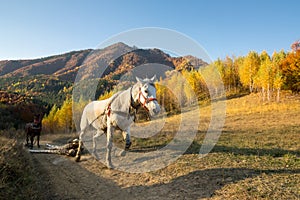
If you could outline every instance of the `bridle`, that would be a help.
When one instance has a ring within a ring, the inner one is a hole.
[[[133,87],[132,86],[130,90],[131,98],[131,106],[134,110],[133,115],[135,116],[136,111],[140,105],[141,106],[149,113],[149,109],[146,106],[146,104],[152,101],[157,101],[157,99],[152,97],[150,98],[146,97],[142,92],[141,87],[139,88],[138,99],[138,105],[136,105],[132,95],[132,91]],[[107,107],[106,110],[107,113],[106,113],[109,118],[112,111],[111,110],[111,103],[113,102],[110,102]],[[100,114],[96,119],[93,120],[91,124],[101,116]],[[144,102],[140,101],[141,97],[144,99]],[[132,113],[130,108],[129,110],[129,114]],[[152,85],[153,87],[155,86],[153,85]]]
[[[148,113],[149,111],[150,110],[146,107],[146,103],[148,103],[152,101],[157,101],[157,99],[152,97],[150,98],[146,97],[143,93],[140,87],[139,89],[139,93],[138,100],[140,104]],[[141,96],[144,100],[144,102],[143,102],[140,100]]]

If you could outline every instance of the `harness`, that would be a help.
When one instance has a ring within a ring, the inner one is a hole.
[[[152,98],[144,97],[146,96],[142,93],[141,88],[139,88],[139,92],[138,101],[139,102],[135,103],[133,98],[131,94],[132,94],[133,85],[130,90],[130,105],[128,115],[128,119],[130,116],[134,116],[134,122],[136,119],[136,113],[137,109],[141,106],[149,113],[149,109],[146,107],[146,103],[148,103],[151,101],[157,101],[157,99],[156,98]],[[113,102],[118,96],[118,93],[109,103],[106,108],[104,113],[96,117],[88,126],[90,126],[98,119],[105,114],[106,114],[107,117],[110,117],[112,112],[111,105]],[[127,115],[128,114],[120,111],[112,111],[119,114]],[[144,98],[144,103],[141,102],[140,97]]]
[[[157,99],[152,97],[150,98],[146,97],[142,92],[141,88],[139,88],[138,100],[138,104],[135,104],[134,100],[131,94],[132,94],[132,91],[133,87],[131,87],[130,92],[131,99],[129,111],[129,116],[134,116],[134,122],[136,118],[136,111],[141,105],[149,114],[149,110],[146,106],[146,104],[152,101],[157,101]],[[114,101],[112,100],[108,105],[106,109],[106,113],[109,118],[110,116],[112,111],[111,108],[111,103]],[[144,101],[142,104],[141,97],[145,100]],[[116,112],[115,110],[114,112]]]

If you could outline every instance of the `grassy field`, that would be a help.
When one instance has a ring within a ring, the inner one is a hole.
[[[206,156],[200,159],[198,153],[210,121],[212,109],[208,106],[201,107],[201,118],[198,133],[193,143],[184,155],[175,162],[160,170],[141,174],[137,174],[105,169],[104,165],[92,158],[78,164],[99,177],[111,180],[121,188],[129,192],[134,198],[141,199],[140,194],[144,194],[145,198],[178,199],[300,199],[300,96],[286,94],[279,103],[274,102],[266,103],[261,102],[258,94],[252,94],[239,98],[227,100],[226,111],[226,120],[223,131],[213,150]],[[20,150],[12,140],[1,136],[1,145],[6,144],[1,149],[1,191],[17,192],[20,188],[18,184],[27,185],[24,192],[29,196],[32,188],[29,183],[35,183],[34,178],[27,175],[35,168],[27,167],[26,176],[22,176],[22,171],[17,168],[12,167],[14,162],[18,163],[29,162],[25,166],[30,166],[30,158],[21,156]],[[167,144],[174,136],[173,132],[179,128],[175,125],[180,116],[171,116],[167,121],[163,130],[157,135],[148,139],[133,138],[132,150],[155,149]],[[45,135],[41,137],[49,141],[58,140],[66,135]],[[9,173],[13,173],[20,178],[9,180]],[[115,141],[120,140],[120,136],[116,136]]]
[[[265,103],[261,102],[258,94],[252,94],[239,98],[227,100],[226,111],[226,121],[221,135],[212,152],[205,157],[200,159],[198,153],[211,118],[211,110],[210,106],[205,106],[201,108],[201,119],[198,133],[196,138],[193,143],[187,151],[179,160],[165,168],[157,171],[144,174],[145,175],[125,174],[119,172],[115,181],[123,187],[131,187],[134,185],[150,185],[169,184],[181,180],[185,177],[186,181],[178,182],[178,188],[184,188],[187,192],[186,198],[193,193],[198,184],[207,185],[207,192],[199,198],[225,199],[300,199],[300,96],[294,96],[287,94],[280,103],[273,102]],[[153,137],[149,140],[139,139],[134,140],[133,149],[161,147],[173,138],[172,131],[176,131],[178,127],[175,125],[179,116],[172,116],[168,120],[163,130],[159,133],[160,137]],[[96,171],[107,178],[111,178],[111,174],[104,174],[91,167],[91,171]],[[134,183],[129,180],[135,180]],[[120,176],[124,176],[123,180]],[[193,198],[198,195],[190,197]]]

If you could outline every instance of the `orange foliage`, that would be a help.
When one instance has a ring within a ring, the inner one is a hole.
[[[282,61],[281,67],[284,78],[285,76],[285,81],[286,89],[289,89],[293,91],[294,92],[300,92],[300,50],[297,50],[299,51],[289,53],[283,62]]]

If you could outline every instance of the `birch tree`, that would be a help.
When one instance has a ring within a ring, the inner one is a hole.
[[[272,65],[274,69],[274,75],[273,86],[276,91],[276,101],[279,102],[280,100],[280,94],[281,88],[283,84],[284,80],[283,76],[282,71],[280,68],[281,63],[282,63],[286,56],[286,54],[283,50],[278,53],[275,51],[272,56]]]
[[[260,56],[260,67],[256,76],[256,80],[257,86],[261,88],[262,92],[262,100],[265,101],[265,97],[267,96],[267,100],[270,101],[271,95],[271,89],[273,85],[273,70],[272,63],[270,57],[267,53],[266,51],[263,51]]]
[[[255,83],[255,77],[257,73],[260,66],[260,59],[258,53],[253,51],[250,51],[247,56],[246,56],[242,65],[240,66],[239,71],[240,80],[242,84],[244,87],[248,87],[250,92],[252,93],[254,91]]]

